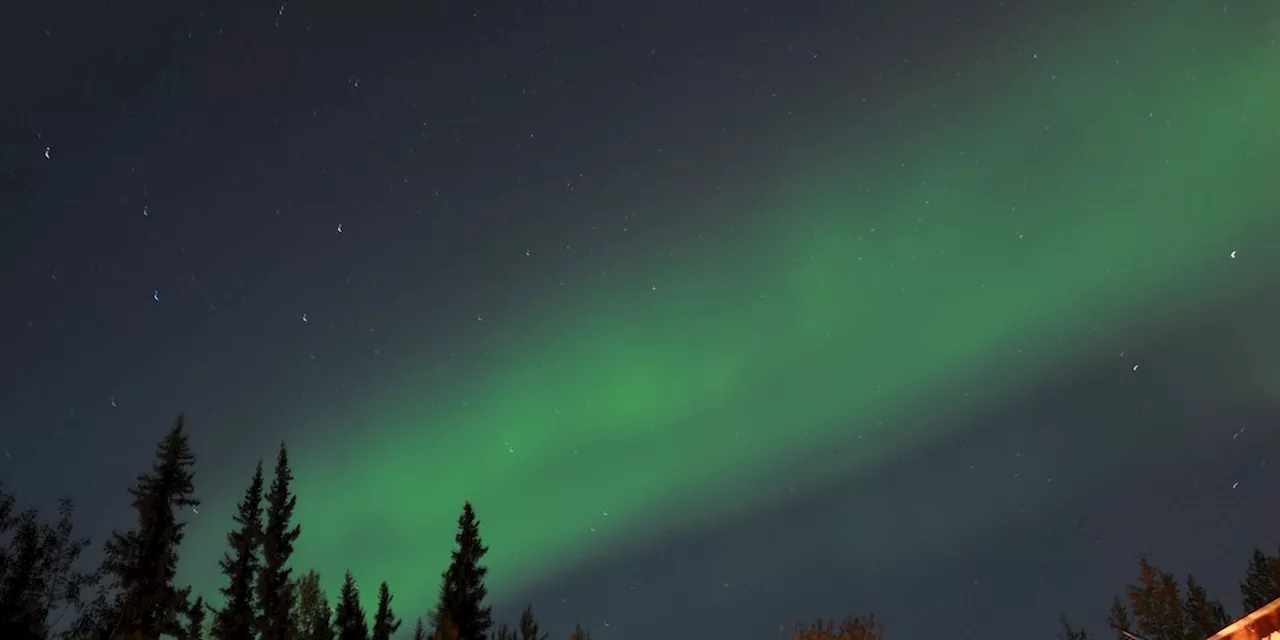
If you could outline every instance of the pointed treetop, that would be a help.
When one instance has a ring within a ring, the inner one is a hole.
[[[519,636],[520,640],[545,640],[549,636],[544,633],[540,633],[539,626],[534,616],[531,604],[528,604],[521,614],[519,622]]]
[[[393,598],[385,581],[380,584],[378,603],[378,607],[375,613],[372,635],[373,640],[389,640],[401,628],[402,622],[391,608]]]

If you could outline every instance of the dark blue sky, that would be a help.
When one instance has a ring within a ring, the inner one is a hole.
[[[60,495],[77,498],[81,530],[96,537],[128,523],[126,488],[175,414],[187,412],[205,477],[218,478],[215,502],[234,498],[243,469],[280,442],[326,442],[359,426],[335,423],[415,368],[442,369],[451,349],[474,338],[476,309],[513,309],[567,287],[590,287],[590,275],[687,240],[715,219],[699,210],[703,202],[749,204],[797,158],[771,153],[784,141],[857,130],[869,144],[913,133],[893,113],[914,108],[913,88],[953,57],[983,50],[998,65],[1005,45],[1107,19],[1094,1],[1069,14],[1049,3],[839,2],[331,2],[108,3],[76,1],[17,5],[1,11],[0,186],[0,479],[26,504],[49,508]],[[504,617],[531,600],[557,638],[581,620],[600,638],[777,637],[780,624],[874,612],[889,625],[891,639],[1050,636],[1062,611],[1099,632],[1108,602],[1134,574],[1141,552],[1180,575],[1192,571],[1235,613],[1249,547],[1280,543],[1280,517],[1275,511],[1276,386],[1236,367],[1237,358],[1266,348],[1280,315],[1269,289],[1260,285],[1241,306],[1161,319],[1125,344],[1143,361],[1140,379],[1111,360],[1074,364],[995,406],[957,416],[945,441],[922,442],[871,478],[853,475],[697,528],[652,525],[653,544],[609,552],[540,577],[525,592],[497,594]],[[908,494],[979,514],[1002,481],[960,486],[939,470],[965,464],[1011,471],[1010,441],[1057,454],[1043,471],[1063,487],[1052,503],[990,523],[955,522],[955,530],[984,531],[944,554],[952,528],[902,531],[922,552],[840,555],[858,537],[898,537],[843,514],[850,503],[877,514]],[[568,248],[540,287],[514,286],[523,249]],[[622,206],[645,216],[634,245],[597,231]],[[841,113],[847,95],[867,96],[887,108],[855,116]],[[332,329],[323,345],[298,331],[302,312]],[[734,589],[719,577],[726,562],[753,577],[752,588]],[[405,598],[400,612],[411,617],[431,604]],[[806,116],[778,124],[802,104]]]

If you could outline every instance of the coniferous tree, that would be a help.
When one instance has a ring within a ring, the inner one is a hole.
[[[360,603],[358,590],[352,573],[347,570],[336,609],[334,625],[336,640],[369,640],[369,632],[365,612]]]
[[[455,537],[456,547],[452,554],[452,562],[443,574],[439,604],[433,616],[434,626],[439,630],[445,617],[450,618],[455,626],[460,640],[484,640],[492,624],[491,608],[483,603],[488,593],[484,582],[488,569],[480,564],[488,549],[483,545],[479,533],[479,522],[470,502],[466,502],[458,522],[458,532]]]
[[[16,496],[5,491],[1,482],[0,484],[0,532],[6,532],[10,530],[14,523],[14,512],[16,508]],[[0,564],[0,569],[8,565]]]
[[[292,476],[285,446],[282,442],[278,455],[274,478],[267,496],[266,521],[264,529],[262,546],[263,560],[258,581],[259,620],[260,640],[288,640],[294,635],[291,627],[294,595],[288,562],[294,549],[294,543],[300,535],[300,526],[291,524],[296,498],[290,491]]]
[[[490,640],[517,640],[517,635],[507,624],[503,623],[498,625],[494,632],[490,636]]]
[[[528,604],[520,616],[519,627],[519,636],[520,640],[547,640],[548,635],[544,633],[540,634],[539,630],[539,626],[534,616],[531,604]]]
[[[238,528],[227,534],[230,549],[219,562],[223,574],[228,580],[227,586],[219,589],[224,598],[224,607],[214,614],[212,637],[219,640],[238,640],[252,637],[258,623],[254,586],[261,568],[260,554],[263,536],[262,523],[263,474],[261,461],[256,467],[249,487],[233,519]]]
[[[190,448],[183,417],[179,416],[169,433],[158,445],[153,469],[138,477],[136,486],[130,489],[131,505],[137,516],[137,528],[124,532],[114,532],[104,547],[103,570],[109,581],[107,585],[115,594],[98,612],[107,612],[106,616],[97,620],[113,640],[149,639],[181,634],[181,614],[188,609],[189,588],[179,588],[174,583],[178,559],[178,548],[183,540],[185,524],[178,520],[177,510],[198,507],[200,502],[194,495],[193,455]]]
[[[1246,614],[1253,612],[1280,597],[1280,555],[1268,554],[1254,547],[1245,577],[1240,586],[1243,599],[1243,604]]]
[[[1128,640],[1129,637],[1120,632],[1133,632],[1133,620],[1128,608],[1123,602],[1119,596],[1114,596],[1107,620],[1109,627],[1117,632],[1117,640]]]
[[[206,605],[201,597],[197,597],[186,613],[187,623],[182,636],[182,640],[203,640],[204,636],[204,624],[206,616]]]
[[[333,640],[332,611],[322,587],[319,573],[312,570],[296,579],[294,590],[296,594],[293,625],[300,640]]]
[[[389,590],[389,585],[385,581],[380,584],[378,606],[375,613],[372,631],[372,640],[390,640],[392,636],[401,626],[402,622],[391,608],[391,602],[393,598]]]
[[[72,518],[74,509],[71,500],[60,500],[58,511],[59,517],[55,524],[40,523],[36,509],[29,509],[14,517],[15,499],[0,489],[0,535],[10,533],[9,548],[0,548],[0,638],[45,638],[64,614],[71,610],[83,609],[82,592],[96,583],[96,574],[81,572],[75,566],[82,553],[90,544],[87,538],[75,538]],[[58,621],[51,619],[55,610],[59,611]]]
[[[412,637],[412,640],[428,640],[428,636],[423,619],[419,616],[416,620],[415,627]]]
[[[1187,576],[1186,587],[1187,593],[1184,605],[1184,619],[1187,626],[1186,637],[1190,640],[1200,640],[1211,637],[1224,627],[1228,625],[1230,621],[1222,605],[1209,597],[1206,589],[1191,575]]]
[[[1059,634],[1059,640],[1089,640],[1089,636],[1084,630],[1074,626],[1065,614],[1061,614],[1059,620],[1061,630]]]

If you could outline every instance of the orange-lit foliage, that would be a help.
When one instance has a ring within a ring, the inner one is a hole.
[[[808,625],[800,624],[791,640],[883,640],[884,625],[876,620],[873,615],[863,617],[848,616],[838,624],[833,621],[824,621],[820,619]]]

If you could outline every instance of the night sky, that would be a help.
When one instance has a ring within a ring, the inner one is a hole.
[[[489,546],[491,600],[503,620],[530,601],[557,638],[581,621],[600,639],[774,637],[797,621],[875,612],[895,639],[1052,637],[1062,610],[1100,632],[1109,600],[1135,575],[1140,552],[1179,575],[1193,570],[1235,614],[1249,547],[1280,543],[1280,421],[1280,4],[1272,0],[674,1],[88,2],[15,3],[0,20],[0,447],[0,479],[28,506],[74,496],[83,533],[132,526],[126,491],[175,417],[185,411],[198,459],[199,513],[189,513],[181,576],[207,595],[222,584],[215,563],[255,463],[289,443],[303,533],[292,566],[319,569],[331,594],[349,567],[370,598],[386,579],[409,620],[432,606],[463,500],[474,502]]]

